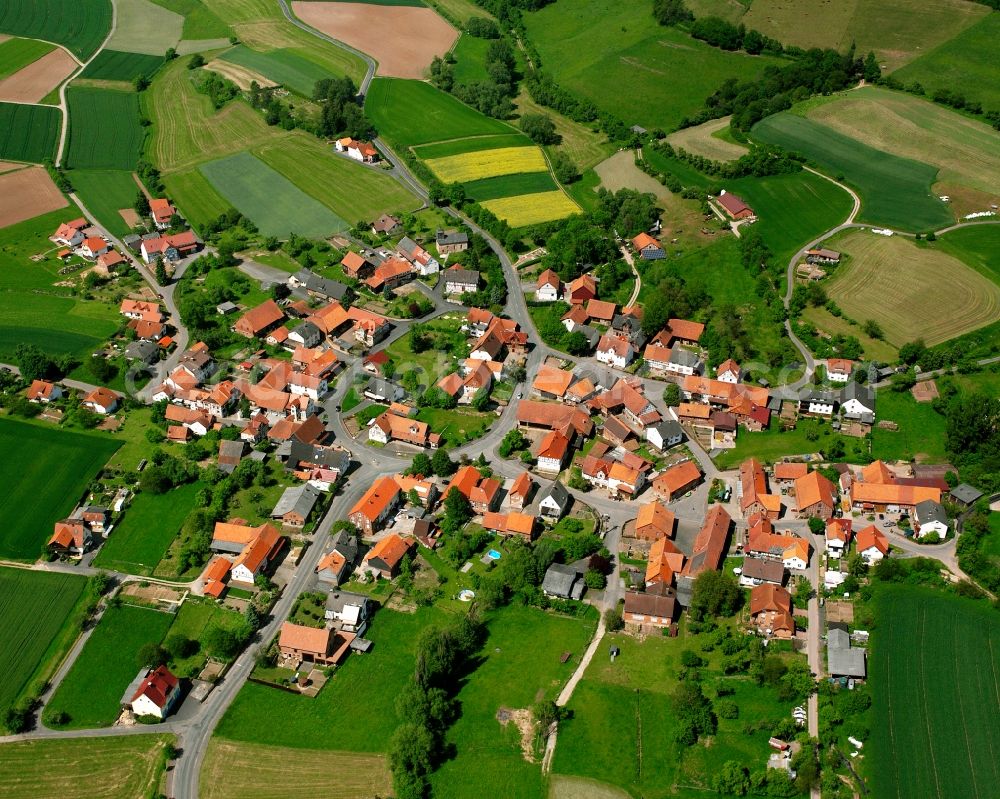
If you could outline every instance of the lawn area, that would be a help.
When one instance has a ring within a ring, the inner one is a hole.
[[[0,32],[32,39],[41,39],[64,45],[84,61],[93,54],[104,40],[111,27],[113,10],[111,0],[93,0],[85,4],[74,4],[61,0],[6,0],[0,7]]]
[[[690,153],[718,161],[732,161],[747,153],[747,148],[742,144],[731,141],[730,126],[730,116],[710,120],[699,125],[678,130],[667,137],[667,141],[672,147],[682,149]]]
[[[868,145],[856,138],[844,135],[826,125],[789,112],[783,112],[764,119],[753,127],[752,134],[756,139],[800,153],[833,177],[840,177],[858,191],[863,206],[857,219],[909,231],[921,231],[945,226],[954,219],[949,208],[932,194],[931,187],[937,180],[938,168],[929,164],[895,155]]]
[[[0,80],[17,72],[26,66],[36,61],[54,49],[52,44],[34,39],[25,39],[13,38],[0,43]]]
[[[895,346],[921,338],[929,345],[937,344],[995,322],[1000,316],[1000,284],[976,270],[932,244],[919,243],[900,236],[887,237],[876,235],[864,230],[850,230],[831,239],[823,245],[845,252],[848,256],[824,282],[827,295],[851,318],[860,323],[876,318],[884,331],[886,341]],[[941,280],[940,275],[948,275],[948,280]]]
[[[101,568],[135,574],[151,575],[156,565],[160,561],[179,532],[185,518],[194,507],[196,494],[204,486],[197,482],[178,487],[160,495],[143,492],[138,493],[127,509],[124,516],[102,547],[95,561],[95,565]]]
[[[933,247],[953,255],[1000,286],[1000,225],[984,224],[958,229],[942,236]]]
[[[4,524],[0,533],[0,557],[18,560],[35,561],[51,534],[54,522],[67,516],[95,475],[100,471],[119,445],[106,437],[60,430],[40,423],[31,424],[0,417],[0,506],[4,509],[0,520]],[[33,457],[25,458],[23,454],[31,452]]]
[[[545,70],[561,85],[621,118],[625,123],[673,130],[682,119],[702,108],[705,100],[728,78],[748,80],[762,73],[767,66],[784,63],[781,59],[722,51],[692,38],[679,29],[657,26],[646,3],[619,3],[612,0],[560,0],[524,17],[528,37],[538,50]]]
[[[909,460],[913,458],[921,462],[940,462],[946,460],[945,441],[945,418],[933,410],[930,403],[918,403],[909,392],[894,392],[883,388],[877,394],[877,416],[880,421],[894,421],[900,426],[897,432],[876,427],[873,431],[873,456],[885,460]]]
[[[898,350],[887,342],[869,337],[862,331],[860,325],[853,325],[844,318],[835,316],[824,307],[817,307],[809,306],[802,312],[802,318],[817,328],[818,331],[831,335],[855,336],[862,345],[865,357],[871,360],[877,360],[884,363],[895,363],[898,357]]]
[[[40,163],[54,159],[61,122],[61,115],[58,109],[39,105],[28,105],[0,102],[0,159]]]
[[[293,232],[308,237],[321,238],[346,229],[349,224],[315,199],[306,194],[288,179],[254,156],[246,152],[200,165],[199,169],[214,187],[238,209],[256,223],[262,234],[286,238]]]
[[[996,79],[996,44],[1000,35],[1000,15],[992,13],[986,15],[978,22],[894,73],[893,77],[905,83],[919,82],[930,94],[939,89],[955,90],[957,86],[968,101],[980,101],[986,109],[1000,108],[1000,84]]]
[[[773,422],[770,429],[760,432],[751,433],[744,430],[739,430],[736,448],[723,451],[714,461],[721,470],[734,468],[747,458],[754,457],[766,464],[773,463],[789,455],[798,455],[818,452],[830,446],[838,438],[844,443],[848,456],[843,459],[851,462],[850,454],[854,446],[850,438],[834,433],[828,423],[824,424],[817,419],[804,419],[799,421],[796,429],[782,432],[777,422]],[[879,418],[883,418],[881,404],[879,410]]]
[[[161,642],[173,619],[172,614],[128,605],[108,608],[67,675],[46,707],[44,713],[47,725],[52,726],[51,720],[55,713],[65,712],[70,720],[62,728],[73,729],[109,726],[116,720],[121,710],[120,699],[127,686],[136,675],[140,666],[135,657],[144,644]]]
[[[209,744],[200,776],[200,795],[206,799],[247,799],[247,787],[230,778],[233,773],[252,773],[254,784],[253,795],[259,797],[324,796],[348,799],[391,795],[391,775],[384,755],[336,751],[310,752],[307,758],[301,758],[302,752],[298,749],[229,741],[213,738]],[[295,763],[294,788],[289,785],[289,763]]]
[[[0,298],[0,361],[10,363],[14,361],[16,348],[19,343],[31,340],[50,355],[70,354],[82,360],[90,356],[118,327],[118,317],[110,307],[99,302],[25,291],[14,291]],[[0,252],[0,270],[7,259]],[[5,281],[0,276],[0,286]]]
[[[85,587],[86,579],[82,576],[40,572],[11,568],[0,568],[0,627],[4,632],[4,646],[0,651],[0,665],[4,678],[0,685],[0,715],[18,701],[32,682],[41,682],[48,676],[78,630],[69,626],[67,622]]]
[[[465,85],[489,79],[486,67],[486,52],[490,40],[479,38],[463,33],[451,52],[455,59],[453,73],[456,84]]]
[[[115,169],[133,170],[137,164],[144,134],[140,126],[138,93],[94,88],[71,87],[66,91],[70,122],[66,165],[75,168]],[[116,120],[113,126],[106,123],[110,118]]]
[[[546,796],[540,764],[526,762],[521,751],[519,730],[512,724],[502,727],[495,716],[500,708],[525,709],[541,698],[554,699],[575,668],[593,632],[596,619],[582,620],[513,605],[497,611],[488,621],[489,636],[480,656],[480,662],[457,695],[462,709],[461,718],[448,730],[447,741],[456,747],[457,755],[432,775],[433,794],[440,799],[460,799],[487,796],[515,796],[521,799]],[[560,662],[563,652],[570,652],[572,656],[565,664]]]
[[[394,705],[396,695],[413,673],[415,640],[424,626],[444,622],[446,615],[435,608],[422,608],[414,615],[383,609],[378,611],[366,636],[376,643],[366,656],[351,656],[315,698],[297,696],[274,688],[252,683],[245,684],[216,729],[217,738],[298,749],[343,750],[355,752],[384,752],[398,723]]]
[[[391,144],[402,147],[473,136],[515,132],[509,124],[488,117],[427,83],[411,80],[377,77],[372,82],[366,99],[365,110],[380,132]],[[420,119],[419,126],[412,123],[413,119]]]
[[[143,799],[155,793],[165,765],[164,747],[175,740],[173,736],[152,734],[148,734],[84,739],[44,740],[19,741],[0,745],[0,794],[7,799],[35,799],[58,796],[62,799],[93,799],[97,797],[115,797],[119,799]]]
[[[875,719],[867,756],[874,761],[870,768],[872,793],[875,798],[944,795],[972,797],[989,795],[1000,778],[1000,764],[992,745],[1000,733],[1000,701],[994,677],[998,667],[997,639],[1000,635],[1000,619],[987,605],[917,587],[889,585],[880,587],[874,599],[878,629],[873,636],[869,665]]]
[[[73,170],[70,176],[74,188],[90,212],[114,235],[119,237],[129,234],[131,230],[122,217],[118,210],[133,208],[139,189],[130,172],[125,170]]]
[[[481,437],[489,428],[495,419],[494,415],[481,413],[468,409],[441,409],[427,407],[419,410],[416,418],[428,424],[433,432],[440,434],[442,438],[442,445],[450,447],[457,446]]]
[[[775,688],[758,685],[746,675],[723,676],[721,649],[705,652],[700,645],[716,633],[690,634],[683,623],[678,638],[651,636],[642,641],[620,634],[607,636],[601,646],[601,653],[588,667],[569,704],[574,716],[561,724],[552,773],[597,779],[651,799],[672,796],[694,797],[710,790],[710,778],[730,759],[752,768],[767,758],[769,729],[787,716],[793,703],[779,701]],[[677,687],[681,651],[692,649],[708,663],[701,669],[706,687],[723,683],[734,691],[732,698],[739,707],[739,719],[719,719],[719,730],[708,746],[679,747],[674,741],[670,693]],[[621,655],[613,662],[604,655],[612,645],[620,647]],[[760,729],[748,735],[745,729],[747,723],[761,722]]]
[[[990,125],[959,114],[941,105],[910,94],[873,87],[866,87],[859,90],[841,93],[819,101],[804,104],[805,116],[877,149],[939,168],[935,194],[953,194],[961,187],[973,189],[995,198],[1000,177],[1000,138]],[[986,209],[986,204],[960,209],[959,213]],[[955,195],[952,205],[960,198]]]
[[[745,178],[726,184],[726,188],[742,197],[756,212],[758,219],[754,226],[774,253],[776,262],[784,265],[800,248],[828,230],[846,220],[853,205],[850,195],[831,181],[810,172],[802,171],[798,173],[760,178]]]
[[[242,616],[237,612],[220,606],[208,598],[202,599],[189,596],[175,615],[165,638],[175,634],[182,635],[192,641],[199,642],[207,629],[211,626],[218,626],[227,629],[234,629],[242,623]],[[180,677],[196,677],[204,666],[208,655],[200,649],[185,659],[171,661],[170,667],[174,674]]]
[[[1000,558],[1000,513],[994,512],[989,515],[989,522],[990,532],[987,537],[983,540],[981,551],[985,554],[994,558]]]
[[[280,49],[267,52],[261,52],[249,48],[244,45],[239,45],[218,56],[222,60],[245,67],[307,98],[312,98],[316,81],[330,77],[330,72],[292,49]]]

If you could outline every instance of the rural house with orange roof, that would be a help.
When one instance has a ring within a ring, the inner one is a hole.
[[[362,574],[390,580],[397,575],[403,559],[409,556],[416,543],[413,539],[405,539],[395,533],[391,533],[378,541],[364,557],[360,569]]]
[[[402,500],[402,493],[396,481],[392,477],[386,476],[378,479],[355,504],[348,513],[348,520],[356,526],[364,536],[371,536],[381,528],[398,505]]]

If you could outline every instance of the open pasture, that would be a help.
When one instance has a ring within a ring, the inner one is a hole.
[[[194,229],[199,231],[204,230],[205,225],[215,220],[230,207],[230,202],[220,195],[196,167],[184,171],[172,173],[163,177],[168,196],[172,197],[174,202]]]
[[[29,167],[0,175],[0,229],[67,206],[68,201],[55,185],[43,167]]]
[[[162,56],[168,48],[175,47],[181,39],[184,20],[183,16],[147,0],[117,0],[117,13],[115,30],[108,44],[109,49],[120,51]]]
[[[939,89],[959,90],[969,101],[978,101],[987,109],[1000,109],[1000,82],[996,78],[997,42],[1000,38],[1000,14],[994,13],[985,16],[975,24],[895,72],[892,76],[907,84],[918,81],[930,94]]]
[[[864,230],[854,230],[831,239],[828,246],[849,254],[849,259],[838,267],[825,286],[827,293],[848,316],[862,323],[868,319],[876,319],[882,327],[887,341],[896,346],[921,338],[929,345],[934,345],[994,322],[1000,315],[1000,286],[954,257],[926,245],[922,246],[902,237],[883,237]]]
[[[500,198],[485,201],[481,204],[499,218],[505,220],[513,228],[522,227],[564,218],[581,212],[580,207],[560,190]]]
[[[0,159],[40,163],[45,161],[54,159],[61,121],[61,112],[56,108],[44,106],[21,105],[9,103],[0,103]]]
[[[241,153],[204,164],[198,168],[220,194],[256,223],[263,234],[286,238],[292,232],[309,237],[321,238],[346,229],[347,223],[317,200],[305,193],[280,173],[249,153]]]
[[[444,56],[459,34],[446,20],[431,9],[424,7],[345,2],[311,2],[291,3],[295,15],[308,25],[371,56],[378,62],[377,73],[389,77],[420,79],[428,69],[434,56]]]
[[[425,82],[386,78],[377,78],[372,81],[366,100],[365,109],[381,135],[394,145],[403,147],[477,136],[512,133],[516,131],[506,123],[486,116]],[[411,122],[416,119],[421,120],[418,126]]]
[[[737,144],[720,137],[720,133],[728,130],[731,117],[726,117],[710,120],[700,125],[682,129],[670,134],[667,138],[668,143],[674,147],[683,149],[688,152],[706,158],[719,161],[735,160],[745,154],[748,150],[745,146]]]
[[[539,104],[533,101],[525,88],[514,101],[519,115],[536,113],[548,116],[552,121],[561,140],[554,148],[566,154],[581,171],[590,169],[617,149],[607,139],[605,135]]]
[[[62,647],[56,644],[59,635],[84,588],[86,580],[81,576],[40,572],[11,568],[0,568],[0,627],[4,632],[5,645],[0,651],[0,667],[5,678],[0,682],[0,714],[15,703],[46,659],[51,662],[60,655]]]
[[[486,201],[503,197],[555,191],[558,187],[549,172],[542,172],[526,173],[487,178],[464,183],[464,188],[467,196],[478,202]]]
[[[875,718],[867,756],[873,759],[871,786],[876,799],[915,797],[986,797],[992,795],[1000,777],[1000,759],[996,758],[995,743],[1000,735],[1000,699],[996,679],[1000,657],[1000,622],[988,606],[926,589],[894,585],[881,587],[875,598],[879,622],[869,662]]]
[[[334,751],[312,752],[304,759],[298,749],[225,741],[214,737],[209,745],[200,777],[200,795],[208,799],[261,799],[278,796],[289,799],[311,799],[318,795],[336,799],[362,799],[373,796],[387,796],[391,794],[391,775],[384,755]],[[233,772],[254,773],[253,787],[249,788],[231,779]],[[290,782],[288,768],[290,762],[296,763],[294,780]]]
[[[898,68],[952,38],[988,14],[985,7],[960,0],[836,0],[830,3],[819,0],[754,0],[740,22],[788,45],[796,45],[807,49],[812,47],[833,48],[844,53],[854,42],[858,53],[864,53],[873,50],[888,72]]]
[[[0,78],[6,78],[33,63],[55,49],[55,46],[50,43],[33,39],[10,38],[0,42]]]
[[[770,65],[785,63],[780,59],[723,51],[696,40],[677,28],[658,27],[647,3],[622,3],[611,0],[560,0],[523,16],[529,38],[538,50],[545,69],[560,84],[622,119],[625,123],[673,130],[683,118],[702,108],[705,100],[728,78],[752,79]]]
[[[809,119],[822,123],[843,135],[856,139],[873,148],[938,167],[936,194],[950,194],[949,187],[965,186],[984,193],[995,203],[1000,197],[1000,136],[990,126],[913,95],[874,87],[866,87],[829,98],[828,102],[810,104],[806,113]]]
[[[307,98],[312,97],[315,83],[321,79],[333,77],[329,71],[292,50],[282,49],[266,52],[259,52],[241,44],[220,55],[219,59],[248,69]]]
[[[446,183],[473,181],[479,179],[520,173],[547,172],[547,164],[541,151],[537,146],[527,146],[488,150],[427,160],[426,164],[439,179]]]
[[[74,3],[63,0],[6,0],[0,7],[0,32],[24,37],[41,39],[66,46],[81,60],[89,58],[97,49],[106,37],[111,27],[112,17],[112,5],[110,0],[91,0],[85,3]]]
[[[37,103],[42,101],[78,68],[78,64],[69,53],[61,48],[55,48],[32,63],[0,81],[0,101],[28,103]]]
[[[92,434],[83,434],[0,418],[0,509],[0,557],[34,562],[51,535],[54,522],[67,516],[81,497],[86,487],[121,444],[109,438]],[[33,453],[31,458],[24,458],[23,453]]]
[[[90,212],[115,236],[124,236],[132,231],[118,211],[133,208],[139,189],[131,173],[124,170],[73,170],[71,177],[75,191],[79,195]]]
[[[253,154],[293,183],[304,192],[320,202],[344,220],[376,218],[386,212],[410,211],[419,207],[421,201],[389,175],[334,155],[329,148],[314,138],[303,133],[294,133],[288,137],[254,149]]]
[[[823,124],[788,112],[784,112],[764,119],[754,126],[752,133],[758,139],[800,153],[834,177],[840,175],[860,194],[862,205],[859,220],[911,231],[918,231],[945,226],[953,220],[952,212],[930,191],[937,178],[938,169],[923,162],[897,156],[867,145],[856,139],[842,134]]]
[[[0,794],[7,799],[38,799],[42,797],[59,797],[63,799],[141,799],[157,793],[156,787],[164,765],[164,746],[175,739],[171,736],[154,734],[154,727],[146,734],[86,739],[42,740],[21,741],[0,745]]]
[[[107,609],[78,657],[42,713],[48,725],[56,713],[66,713],[70,720],[61,728],[76,729],[110,726],[118,717],[121,711],[120,700],[123,693],[140,668],[137,658],[138,651],[147,643],[160,643],[174,618],[173,614],[125,604]]]
[[[163,64],[164,58],[162,54],[153,55],[149,54],[128,52],[105,49],[83,70],[80,77],[95,80],[120,81],[132,81],[141,75],[149,77]]]
[[[152,0],[159,6],[183,16],[182,43],[196,45],[207,40],[218,39],[223,39],[223,47],[227,45],[231,32],[228,25],[214,13],[210,9],[207,3],[202,0]],[[182,48],[178,48],[178,52],[182,52]]]
[[[144,135],[139,121],[139,102],[137,93],[105,89],[70,87],[67,91],[67,97],[70,121],[67,164],[74,168],[135,169]]]

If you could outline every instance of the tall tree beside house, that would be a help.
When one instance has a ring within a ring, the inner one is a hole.
[[[148,217],[151,211],[149,201],[144,191],[140,189],[137,193],[133,208],[140,217]]]
[[[165,266],[162,259],[158,259],[156,264],[155,273],[157,282],[160,286],[164,286],[169,282],[169,277]]]

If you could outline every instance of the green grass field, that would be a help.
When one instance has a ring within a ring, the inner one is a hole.
[[[142,146],[143,132],[140,126],[138,97],[137,93],[92,88],[70,87],[67,91],[67,96],[70,120],[67,165],[74,168],[118,169],[131,170],[136,166]]]
[[[464,184],[467,196],[477,201],[484,201],[507,196],[531,194],[538,192],[553,191],[558,188],[549,171],[536,173],[526,173],[487,178],[469,182]]]
[[[163,56],[128,52],[124,52],[107,49],[101,51],[98,55],[83,71],[80,77],[88,79],[116,81],[132,81],[140,75],[151,76],[164,62]]]
[[[990,126],[908,93],[896,92],[874,87],[865,87],[805,103],[795,111],[879,150],[919,161],[939,168],[935,193],[951,195],[953,205],[959,214],[988,208],[987,198],[999,195],[996,187],[1000,179],[1000,138]],[[970,207],[959,209],[960,187],[985,193],[987,197],[970,197],[966,201]]]
[[[84,489],[118,448],[119,444],[103,436],[75,433],[37,424],[30,424],[3,418],[0,422],[0,449],[3,464],[0,468],[0,506],[4,509],[0,518],[3,524],[0,534],[0,557],[22,560],[36,560],[52,532],[54,522],[66,516],[80,498]],[[23,457],[25,453],[32,453],[31,458]]]
[[[827,447],[838,438],[844,443],[849,454],[851,452],[850,439],[833,433],[829,425],[825,425],[816,420],[801,420],[795,430],[781,432],[778,423],[772,423],[771,428],[765,431],[752,433],[739,431],[736,448],[725,450],[715,459],[721,469],[737,468],[746,458],[755,457],[763,463],[770,464],[787,456],[818,452]],[[810,437],[814,434],[819,435],[815,440]],[[852,461],[849,456],[843,460]]]
[[[872,433],[873,456],[887,461],[916,459],[921,462],[941,462],[947,459],[945,444],[945,418],[933,410],[929,403],[918,403],[909,392],[896,393],[890,390],[880,390],[877,395],[877,419],[892,421],[899,425],[899,430],[893,431],[876,427]]]
[[[49,43],[32,39],[24,39],[12,38],[0,43],[0,79],[6,78],[32,63],[53,50],[54,46]]]
[[[404,614],[385,609],[378,611],[366,636],[376,642],[370,654],[363,657],[351,656],[315,698],[296,696],[270,687],[249,683],[244,686],[220,722],[216,732],[218,738],[302,749],[334,749],[358,752],[384,752],[398,723],[394,705],[396,695],[413,673],[415,640],[421,629],[430,624],[443,623],[446,617],[441,610],[421,608],[416,614]]]
[[[184,21],[182,16],[148,0],[116,0],[116,27],[108,45],[111,49],[145,54],[162,56],[168,48],[176,47],[181,38]]]
[[[493,149],[511,147],[531,146],[531,140],[519,131],[510,130],[506,133],[490,135],[480,135],[467,138],[447,140],[442,142],[415,146],[412,151],[422,159],[428,160],[473,152],[479,152]]]
[[[121,709],[120,700],[125,689],[138,672],[137,654],[144,644],[162,641],[173,620],[173,614],[127,605],[107,609],[79,656],[47,705],[43,714],[48,725],[54,715],[61,712],[69,715],[69,722],[62,728],[73,729],[109,726],[117,719]]]
[[[454,47],[452,53],[456,61],[453,71],[456,84],[468,84],[489,79],[485,62],[487,48],[490,41],[463,33]]]
[[[214,187],[237,208],[256,223],[263,234],[286,237],[292,232],[309,237],[324,237],[347,228],[348,223],[262,161],[247,153],[240,154],[201,165],[199,169]]]
[[[200,599],[189,597],[179,608],[165,637],[177,634],[199,643],[206,630],[212,625],[232,630],[242,623],[242,615],[236,611],[218,605],[209,598]],[[200,646],[188,657],[180,660],[172,659],[169,665],[174,674],[180,677],[196,677],[204,667],[207,660],[207,654]]]
[[[73,187],[91,213],[114,235],[121,236],[128,234],[131,230],[118,211],[133,208],[139,189],[130,172],[123,170],[73,170],[70,174]]]
[[[4,631],[5,644],[0,653],[0,666],[5,677],[0,684],[0,714],[16,702],[46,660],[51,662],[60,655],[67,642],[65,635],[60,635],[76,603],[83,591],[86,580],[81,576],[39,572],[10,568],[0,568],[0,626]]]
[[[869,666],[875,718],[867,756],[874,761],[870,770],[873,796],[877,798],[928,796],[989,796],[1000,778],[1000,760],[995,756],[994,743],[1000,734],[1000,698],[995,677],[1000,656],[1000,620],[988,606],[930,590],[906,586],[882,586],[875,598],[878,627],[874,634]]]
[[[953,255],[994,282],[1000,285],[1000,225],[984,224],[959,229],[942,236],[934,247]]]
[[[56,108],[37,105],[26,105],[7,103],[0,103],[0,160],[26,161],[38,163],[54,159],[56,150],[61,122],[61,112]]]
[[[222,54],[219,59],[245,67],[262,75],[272,81],[308,98],[312,97],[315,83],[321,79],[335,77],[326,69],[293,50],[281,49],[268,52],[259,52],[241,44]]]
[[[692,38],[679,29],[658,27],[646,3],[619,3],[612,0],[560,0],[524,17],[529,39],[537,47],[544,69],[559,83],[627,123],[673,130],[683,118],[699,110],[707,99],[727,78],[749,79],[761,73],[768,65],[781,64],[781,60],[722,51]]]
[[[835,184],[815,174],[804,171],[798,173],[761,178],[745,178],[726,184],[727,190],[735,192],[753,207],[758,216],[755,226],[773,252],[777,263],[784,264],[805,244],[847,219],[853,205],[850,195]]]
[[[842,175],[844,180],[858,191],[863,204],[858,220],[914,231],[943,227],[954,219],[946,205],[931,194],[931,186],[936,180],[938,171],[935,167],[873,148],[817,122],[786,112],[763,119],[752,130],[755,138],[800,153],[834,177]]]
[[[196,495],[202,484],[192,483],[174,489],[161,495],[140,492],[128,508],[124,517],[102,547],[95,561],[97,567],[130,573],[150,575],[177,535],[185,518],[194,507]]]
[[[967,267],[958,259],[927,244],[918,243],[899,236],[886,237],[855,229],[838,235],[826,244],[850,255],[824,283],[828,296],[836,302],[847,316],[861,323],[869,319],[878,319],[888,342],[896,346],[921,338],[929,345],[937,344],[995,322],[1000,314],[1000,285],[972,268]],[[947,274],[947,281],[940,280],[940,276]]]
[[[147,734],[87,739],[41,740],[19,741],[0,745],[0,794],[7,799],[35,799],[58,796],[62,799],[90,799],[113,796],[122,799],[141,799],[155,794],[165,765],[164,747],[175,740],[173,736],[154,734],[155,728],[151,728]]]
[[[194,229],[201,231],[206,224],[217,219],[219,215],[225,212],[231,205],[196,168],[178,172],[163,177],[168,194],[183,212],[185,217]]]
[[[25,37],[42,39],[64,45],[84,61],[101,45],[111,27],[112,7],[110,0],[91,0],[85,4],[67,2],[63,0],[6,0],[0,7],[0,32]]]
[[[514,130],[504,122],[489,118],[445,93],[424,82],[389,78],[377,78],[372,81],[364,109],[379,131],[390,143],[402,147],[473,136],[510,133]],[[421,124],[412,124],[414,119],[419,119]]]
[[[489,636],[481,654],[480,663],[456,696],[462,707],[461,718],[448,730],[447,741],[456,748],[457,756],[447,761],[432,777],[433,794],[440,799],[472,799],[483,796],[535,797],[542,799],[545,795],[540,765],[526,762],[521,752],[519,731],[512,723],[503,728],[496,718],[499,708],[519,709],[528,708],[541,698],[554,699],[579,662],[593,631],[594,622],[560,616],[525,607],[510,606],[499,611],[488,621]],[[571,658],[565,663],[560,662],[563,652],[571,652]]]
[[[934,91],[942,88],[960,92],[968,100],[981,102],[986,109],[1000,109],[1000,84],[996,79],[996,44],[1000,35],[1000,15],[993,13],[985,16],[977,23],[893,73],[894,77],[906,84],[918,81],[931,95]]]
[[[231,32],[229,27],[200,0],[153,0],[157,5],[184,16],[184,22],[182,32],[183,40],[199,40],[219,38],[228,38]]]
[[[578,123],[552,110],[534,102],[526,90],[522,89],[515,102],[519,114],[537,113],[546,115],[552,120],[557,133],[561,138],[559,144],[545,147],[547,153],[556,150],[565,153],[579,169],[583,171],[595,166],[614,152],[616,148],[609,142],[604,134],[593,130],[589,126]]]

